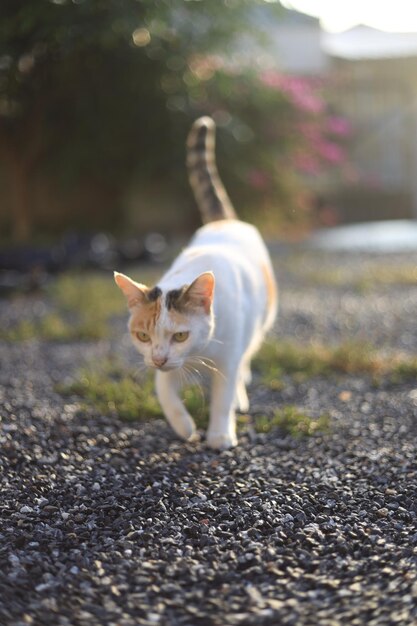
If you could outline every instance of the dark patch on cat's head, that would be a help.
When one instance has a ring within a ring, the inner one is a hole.
[[[185,286],[179,289],[174,289],[167,292],[166,297],[166,305],[168,310],[174,308],[178,310],[181,308],[180,303],[181,298],[187,290],[188,286]]]
[[[162,290],[157,286],[156,286],[147,292],[147,299],[151,302],[155,302],[162,294]]]

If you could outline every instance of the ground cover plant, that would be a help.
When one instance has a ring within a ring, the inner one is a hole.
[[[15,320],[14,319],[0,329],[0,339],[11,341],[23,341],[33,339],[41,339],[53,341],[92,340],[98,340],[107,337],[111,332],[110,322],[114,317],[125,314],[126,308],[125,300],[114,286],[111,273],[90,273],[65,273],[50,281],[46,288],[46,304],[39,315],[34,315],[31,304],[38,299],[36,294],[28,295],[18,294],[14,297],[15,303],[21,303],[22,316]],[[141,271],[142,280],[147,280],[151,285],[156,277],[155,269],[145,269]]]
[[[114,359],[109,359],[97,365],[92,363],[90,367],[83,367],[71,383],[56,385],[56,391],[65,397],[75,397],[85,411],[95,411],[105,415],[112,415],[127,421],[140,421],[164,417],[154,393],[153,376],[129,367]],[[311,435],[317,432],[325,431],[329,426],[328,416],[322,415],[315,419],[293,406],[285,406],[274,411],[272,416],[258,415],[237,417],[241,430],[248,427],[258,432],[268,432],[275,427],[284,433],[293,436]],[[183,400],[188,410],[195,420],[197,428],[206,428],[208,421],[208,408],[203,385],[199,382],[186,386],[183,392]]]
[[[417,376],[417,357],[399,352],[385,352],[377,349],[369,343],[357,341],[347,341],[333,345],[328,345],[318,342],[303,344],[287,340],[266,342],[255,359],[254,365],[261,375],[262,382],[272,388],[279,389],[283,383],[281,378],[285,375],[293,376],[297,381],[316,376],[322,376],[327,377],[336,375],[351,374],[368,375],[376,382],[383,377],[397,383]]]
[[[367,375],[374,385],[384,378],[394,385],[417,377],[417,358],[402,354],[391,355],[382,353],[371,346],[357,342],[347,342],[334,346],[327,346],[317,343],[306,346],[291,342],[274,341],[264,344],[254,363],[255,372],[258,372],[259,382],[273,391],[278,391],[285,387],[285,377],[290,377],[297,383],[316,377],[328,378],[338,375]],[[79,371],[74,381],[70,384],[57,386],[57,391],[66,396],[76,396],[87,410],[91,409],[126,420],[145,420],[163,416],[153,391],[153,376],[125,365],[112,358],[99,364],[94,364]],[[241,428],[248,427],[258,432],[268,432],[274,428],[292,436],[309,435],[328,430],[330,426],[329,416],[324,414],[315,419],[294,406],[288,405],[275,410],[272,415],[239,416],[238,420]],[[195,419],[198,428],[207,427],[208,414],[203,381],[195,380],[184,389],[183,398],[188,409]]]

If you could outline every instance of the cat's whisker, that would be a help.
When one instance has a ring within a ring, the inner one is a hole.
[[[195,372],[193,372],[191,368],[188,366],[184,365],[183,367],[183,371],[186,373],[187,377],[188,384],[195,385],[193,384],[197,384],[198,386],[199,383],[196,379]]]
[[[216,368],[216,366],[215,361],[206,357],[198,355],[194,355],[188,358],[194,360],[199,363],[207,366],[209,365],[212,367]]]
[[[188,374],[190,379],[191,384],[195,386],[199,389],[201,396],[204,397],[204,391],[200,382],[196,377],[195,372],[199,374],[201,374],[192,368],[190,372],[189,366],[185,366],[184,369]]]
[[[187,363],[188,368],[192,370],[195,374],[196,375],[201,379],[202,378],[202,374],[197,368],[192,366],[190,362]]]
[[[185,386],[190,383],[189,377],[189,373],[185,365],[183,364],[179,371],[180,371],[181,378],[182,380],[183,386]]]
[[[190,383],[197,388],[202,401],[203,409],[205,406],[205,395],[204,390],[202,386],[199,381],[195,379],[195,376],[192,371],[191,373],[188,369],[186,365],[183,366],[183,371],[187,373],[189,375],[190,379]]]
[[[148,369],[144,363],[140,363],[142,364],[137,365],[133,371],[133,376],[139,378],[143,378],[146,374]]]
[[[203,358],[198,356],[193,355],[189,355],[187,359],[187,363],[192,364],[205,366],[206,364],[203,360]]]
[[[225,381],[227,379],[226,378],[222,372],[217,368],[212,360],[205,357],[199,357],[195,356],[193,357],[189,357],[188,361],[195,363],[204,367],[210,371],[216,373],[221,376]],[[209,360],[209,363],[205,362]]]
[[[180,383],[181,387],[185,387],[187,383],[187,381],[185,373],[183,369],[183,367],[182,366],[179,370]]]

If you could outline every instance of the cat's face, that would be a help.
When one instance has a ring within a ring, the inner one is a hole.
[[[190,285],[185,285],[178,289],[163,292],[159,287],[149,288],[132,280],[125,275],[115,272],[115,281],[126,297],[131,315],[128,326],[133,343],[144,359],[144,363],[149,367],[168,371],[183,366],[190,355],[198,355],[212,336],[214,325],[212,310],[212,304],[214,288],[214,275],[210,272],[203,273]]]

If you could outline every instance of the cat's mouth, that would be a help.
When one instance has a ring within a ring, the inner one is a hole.
[[[162,365],[157,365],[153,363],[149,363],[151,364],[148,364],[148,367],[157,371],[162,371],[164,372],[171,371],[180,367],[182,366],[179,364],[174,364],[166,363]]]

